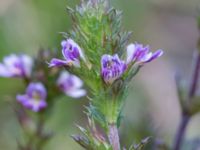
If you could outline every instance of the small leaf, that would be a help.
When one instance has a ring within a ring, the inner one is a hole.
[[[87,135],[88,131],[84,128],[78,125],[76,125],[79,129],[80,131],[86,135]]]
[[[138,144],[136,144],[130,145],[132,146],[128,149],[130,150],[142,150],[145,146],[146,145],[147,145],[152,137],[146,137],[145,139],[141,140],[142,141]]]
[[[89,140],[86,138],[82,136],[78,135],[71,135],[71,136],[74,140],[75,141],[84,148],[88,150],[92,150],[92,148],[90,146]]]

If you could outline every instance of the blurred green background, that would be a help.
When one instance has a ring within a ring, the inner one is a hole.
[[[132,42],[136,41],[151,45],[152,49],[157,49],[162,48],[165,52],[164,56],[158,60],[144,67],[142,70],[132,82],[129,95],[124,110],[124,116],[123,123],[120,129],[122,141],[125,145],[130,145],[133,141],[137,142],[146,136],[152,135],[155,137],[163,138],[167,143],[171,144],[179,120],[180,110],[175,89],[174,76],[175,72],[180,72],[187,81],[190,77],[192,53],[195,48],[198,35],[195,18],[200,7],[200,0],[111,0],[112,5],[124,12],[123,19],[124,29],[133,31]],[[76,0],[0,0],[0,59],[11,53],[26,53],[34,56],[40,47],[47,48],[55,48],[60,49],[60,43],[62,36],[59,32],[64,32],[70,29],[71,25],[70,20],[65,8],[68,5],[72,7],[80,1]],[[76,101],[63,97],[57,101],[50,119],[48,121],[48,128],[56,131],[54,138],[46,145],[45,149],[52,150],[76,150],[81,149],[70,137],[70,135],[78,132],[75,126],[76,123],[86,126],[85,117],[82,111],[87,101]],[[15,100],[15,96],[19,91],[23,91],[24,87],[20,80],[0,78],[0,150],[11,150],[16,149],[16,140],[20,136],[21,131],[9,102]],[[200,136],[200,117],[195,116],[189,125],[187,132],[187,137],[190,138]]]

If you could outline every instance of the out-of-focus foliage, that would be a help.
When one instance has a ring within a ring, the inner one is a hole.
[[[197,34],[195,19],[196,6],[199,5],[199,0],[176,0],[172,1],[164,0],[112,0],[111,2],[114,6],[123,11],[123,19],[126,30],[133,30],[133,39],[151,44],[151,45],[165,49],[165,60],[150,65],[148,69],[144,69],[141,75],[133,81],[125,108],[125,114],[124,122],[121,128],[122,141],[127,147],[133,143],[138,143],[146,136],[153,136],[152,131],[169,143],[171,142],[178,119],[178,108],[176,96],[173,92],[175,85],[171,74],[178,68],[187,78],[187,73],[189,69],[192,52],[195,46]],[[15,52],[23,52],[34,55],[40,47],[47,48],[54,48],[60,50],[60,43],[62,36],[59,32],[67,31],[71,25],[69,21],[69,16],[66,12],[66,6],[68,5],[72,7],[80,1],[77,0],[0,0],[0,58],[7,54]],[[74,126],[76,119],[79,124],[85,124],[84,115],[81,113],[84,108],[85,101],[66,101],[63,97],[58,99],[52,114],[51,118],[48,122],[48,127],[56,131],[55,136],[45,148],[49,150],[63,150],[67,149],[72,150],[82,149],[69,137],[73,133],[79,132]],[[23,91],[23,86],[20,80],[0,78],[0,149],[7,150],[13,150],[16,146],[16,138],[19,137],[21,131],[10,105],[11,101],[15,101],[16,92]],[[189,137],[199,136],[199,119],[194,117],[194,122],[192,122],[188,129]],[[152,66],[157,65],[157,67]]]

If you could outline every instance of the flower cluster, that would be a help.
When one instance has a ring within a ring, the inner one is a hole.
[[[41,143],[46,142],[52,136],[49,132],[44,130],[45,121],[48,116],[47,112],[53,108],[55,101],[53,100],[60,96],[61,94],[66,95],[72,98],[78,98],[82,97],[86,95],[86,91],[83,87],[83,81],[76,76],[65,71],[57,69],[49,69],[48,66],[44,65],[46,60],[55,55],[47,50],[38,50],[38,57],[34,59],[28,55],[22,54],[18,55],[14,54],[4,57],[2,63],[0,63],[0,77],[13,78],[20,78],[24,83],[27,86],[24,93],[16,95],[16,103],[13,104],[16,115],[19,122],[24,132],[24,134],[27,139],[27,141],[31,141],[34,137],[38,141],[32,141],[30,146],[30,142],[21,144],[19,141],[18,145],[19,149],[41,149]],[[81,48],[72,40],[70,39],[62,42],[62,51],[64,56],[66,60],[62,60],[56,59],[52,60],[50,66],[59,66],[66,65],[80,67],[80,59],[84,59]],[[34,112],[35,114],[33,115],[29,112]],[[60,75],[57,79],[57,77],[60,73]],[[55,77],[52,76],[55,75]]]
[[[131,44],[127,46],[127,52],[126,61],[120,59],[117,54],[113,55],[106,54],[102,55],[101,60],[101,74],[103,81],[107,84],[112,84],[115,80],[120,78],[128,68],[134,66],[132,65],[137,65],[141,66],[146,63],[150,62],[159,57],[163,54],[163,50],[158,50],[154,53],[150,52],[149,46],[145,46],[145,47],[141,44]],[[28,78],[31,76],[33,64],[32,58],[26,55],[17,55],[13,54],[4,58],[3,63],[0,63],[0,76],[7,77],[21,77]],[[37,112],[46,107],[47,105],[46,101],[47,93],[46,89],[42,83],[30,83],[27,89],[26,94],[17,96],[17,100],[25,107],[33,111]],[[65,59],[66,60],[61,60],[54,57],[49,64],[50,67],[70,66],[73,65],[80,68],[80,59],[85,60],[83,53],[83,51],[78,44],[71,39],[68,39],[61,42],[62,48],[62,53]],[[57,81],[57,85],[61,91],[62,91],[67,95],[74,98],[78,98],[86,95],[86,90],[82,89],[83,83],[81,79],[74,75],[70,74],[66,71],[61,73]]]
[[[28,85],[25,94],[16,96],[17,101],[26,108],[32,111],[37,112],[38,112],[46,108],[48,104],[47,102],[48,94],[47,88],[46,88],[44,83],[40,82],[39,81],[38,83],[36,78],[36,82],[32,82],[32,73],[37,74],[37,70],[33,70],[33,60],[30,56],[23,54],[20,55],[12,54],[8,56],[7,56],[3,59],[3,63],[0,63],[0,76],[10,78],[14,77],[18,77],[24,79]],[[79,98],[86,95],[86,90],[82,89],[83,84],[82,80],[77,77],[77,76],[70,74],[66,71],[64,71],[60,73],[60,77],[55,81],[55,85],[64,93],[69,96],[73,98]],[[62,41],[62,52],[66,59],[66,61],[59,60],[53,59],[50,65],[51,66],[53,66],[53,64],[57,66],[64,65],[70,65],[67,63],[71,63],[76,66],[79,66],[79,58],[83,58],[84,60],[82,52],[80,48],[73,40],[69,39],[70,40]]]
[[[127,54],[126,61],[120,59],[118,55],[116,54],[112,56],[108,54],[104,54],[101,59],[101,75],[105,83],[110,84],[112,84],[116,79],[120,78],[129,66],[136,65],[142,66],[146,63],[150,62],[159,57],[163,54],[163,50],[158,50],[154,53],[150,52],[150,50],[149,46],[144,46],[141,44],[135,43],[137,44],[131,44],[127,46]],[[62,60],[55,58],[52,59],[49,65],[51,67],[58,67],[72,64],[75,66],[80,66],[80,58],[85,59],[85,57],[82,50],[78,44],[76,43],[71,39],[68,39],[61,42],[62,48],[62,53],[64,57],[67,60]]]

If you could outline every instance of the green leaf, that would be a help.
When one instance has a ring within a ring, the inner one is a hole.
[[[89,140],[86,138],[82,136],[78,135],[71,135],[71,136],[74,140],[75,141],[81,146],[87,150],[94,150],[91,146]]]
[[[85,108],[89,111],[88,112],[87,115],[95,120],[100,123],[101,126],[104,127],[106,126],[106,121],[104,115],[99,111],[98,111],[96,107],[91,104],[89,105],[91,106]]]

